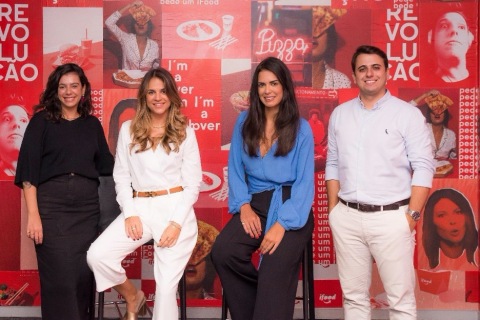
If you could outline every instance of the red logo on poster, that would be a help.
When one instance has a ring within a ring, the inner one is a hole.
[[[315,307],[326,307],[331,308],[338,307],[342,307],[342,293],[339,280],[314,280],[315,294]]]

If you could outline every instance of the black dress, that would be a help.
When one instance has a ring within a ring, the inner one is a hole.
[[[57,122],[47,121],[42,110],[32,118],[27,128],[21,147],[15,180],[15,184],[21,187],[23,182],[27,181],[37,188],[37,200],[44,236],[43,243],[35,246],[40,277],[42,320],[66,319],[73,320],[89,320],[89,305],[93,292],[93,275],[86,262],[86,251],[97,236],[99,216],[98,177],[112,174],[114,160],[108,148],[101,124],[95,116],[81,117],[72,121],[61,120]]]

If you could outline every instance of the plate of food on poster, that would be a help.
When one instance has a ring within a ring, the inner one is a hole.
[[[435,178],[439,178],[444,177],[452,173],[453,169],[453,164],[450,162],[446,160],[436,160],[435,163],[435,172],[434,176]]]
[[[200,186],[200,192],[204,192],[211,191],[219,187],[221,183],[221,181],[220,177],[213,173],[204,171],[203,173],[202,171],[202,180]]]
[[[58,55],[54,59],[54,60],[51,66],[55,68],[61,65],[68,63],[73,63],[78,65],[84,69],[88,64],[88,59],[81,54],[81,50],[80,46],[73,44],[63,44],[65,45],[60,46]]]
[[[205,41],[210,40],[218,36],[220,32],[220,27],[216,23],[206,20],[192,20],[181,23],[176,30],[178,35],[182,38],[186,40],[195,41]]]
[[[113,73],[112,78],[113,76],[113,82],[117,85],[122,86],[128,88],[138,88],[143,78],[146,73],[146,71],[140,70],[120,70],[118,71]]]

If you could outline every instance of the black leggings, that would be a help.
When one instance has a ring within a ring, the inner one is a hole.
[[[305,226],[297,230],[287,231],[275,252],[271,255],[267,254],[263,256],[258,270],[251,260],[253,254],[259,247],[263,239],[264,233],[258,239],[252,238],[245,232],[240,220],[240,214],[234,214],[230,220],[217,237],[211,252],[212,260],[220,278],[231,315],[233,320],[289,320],[293,318],[296,290],[298,282],[299,268],[304,248],[307,242],[311,240],[314,225],[312,212]],[[251,207],[259,216],[264,231],[273,190],[252,195]],[[290,188],[283,187],[283,202],[290,197]]]

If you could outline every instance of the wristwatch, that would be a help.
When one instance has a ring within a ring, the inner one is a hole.
[[[414,221],[418,221],[420,219],[421,215],[419,211],[411,210],[413,209],[408,208],[408,211],[407,211],[410,216],[411,216]]]

